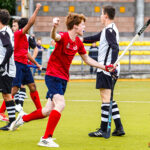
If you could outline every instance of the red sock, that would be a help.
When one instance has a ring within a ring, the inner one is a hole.
[[[46,138],[54,136],[53,135],[53,133],[58,122],[61,116],[61,115],[58,111],[54,110],[52,110],[49,116],[49,117],[48,121],[47,126],[44,137],[42,138]]]
[[[42,108],[40,100],[39,95],[37,91],[33,91],[35,92],[30,92],[30,95],[37,109],[38,109]]]
[[[5,113],[6,107],[6,106],[4,99],[0,109],[0,113]]]
[[[42,108],[41,108],[39,109],[38,109],[35,111],[27,115],[25,115],[22,117],[23,121],[28,122],[32,120],[35,120],[45,118],[45,116],[43,116],[42,112]]]

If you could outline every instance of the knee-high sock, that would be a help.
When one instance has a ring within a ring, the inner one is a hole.
[[[101,108],[101,127],[102,131],[106,131],[107,130],[108,118],[109,109],[110,103],[102,103]]]
[[[49,117],[46,130],[43,138],[46,138],[54,136],[53,135],[53,133],[58,123],[61,116],[61,115],[58,111],[54,110],[52,110],[49,116]]]
[[[35,111],[27,115],[25,115],[22,117],[23,121],[28,122],[34,120],[45,118],[45,116],[43,116],[42,112],[42,108],[38,109]]]
[[[39,95],[37,91],[33,91],[35,92],[30,92],[30,95],[37,109],[38,109],[42,108],[40,100]]]
[[[7,110],[10,123],[14,121],[15,119],[15,104],[13,100],[9,101],[5,101],[6,105],[6,108]]]
[[[113,100],[112,113],[112,117],[115,123],[116,129],[118,129],[122,128],[122,123],[121,122],[120,115],[117,103],[114,101]]]
[[[14,96],[15,102],[17,106],[19,103],[19,90]]]
[[[19,92],[19,105],[20,103],[23,108],[23,106],[24,101],[26,94],[26,89],[25,88],[21,88]]]
[[[5,113],[6,107],[6,106],[4,99],[0,109],[0,113]]]

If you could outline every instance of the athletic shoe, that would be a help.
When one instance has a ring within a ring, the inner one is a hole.
[[[12,131],[15,131],[18,127],[24,124],[24,122],[22,118],[25,114],[26,115],[27,114],[23,111],[21,111],[18,115],[17,119],[14,121],[12,123],[10,127],[11,132]]]
[[[102,136],[103,132],[101,129],[97,129],[97,131],[89,133],[88,135],[91,137],[104,137]]]
[[[0,130],[7,131],[11,130],[10,129],[10,127],[11,123],[9,123],[5,126],[0,128]]]
[[[54,139],[50,137],[45,139],[42,137],[41,136],[40,142],[38,144],[39,146],[48,147],[58,147],[60,146],[53,141]]]
[[[8,122],[9,120],[5,114],[4,113],[0,113],[0,120],[3,121]]]
[[[112,136],[120,136],[125,135],[125,133],[123,127],[119,129],[115,129],[113,133],[112,132]]]
[[[19,104],[15,106],[15,107],[16,112],[20,112],[19,113],[23,110],[23,106],[22,108],[21,104]]]

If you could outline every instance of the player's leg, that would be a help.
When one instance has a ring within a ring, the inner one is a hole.
[[[16,105],[15,108],[17,112],[21,112],[19,111],[23,110],[24,98],[25,100],[26,94],[26,90],[24,86],[22,84],[20,90],[16,93],[14,97]]]
[[[99,89],[102,102],[101,107],[101,121],[100,128],[95,132],[93,132],[89,133],[89,136],[94,137],[102,137],[102,133],[106,131],[107,127],[108,120],[108,116],[110,103],[111,87],[111,83],[112,81],[110,76],[106,75],[102,72],[98,72],[97,74],[96,85],[96,89]]]
[[[43,119],[44,118],[48,116],[49,116],[49,115],[51,111],[54,107],[54,105],[53,101],[50,100],[52,99],[48,99],[48,100],[44,108],[41,108],[36,110],[29,114],[24,113],[24,111],[21,111],[18,116],[16,120],[12,123],[13,125],[11,126],[11,130],[15,131],[13,130],[15,130],[20,126],[27,122],[29,122],[33,120]]]
[[[53,136],[54,131],[61,117],[61,114],[64,109],[65,105],[65,103],[64,96],[59,94],[55,94],[57,95],[54,95],[53,99],[54,103],[54,107],[49,116],[49,117],[45,133],[43,137],[41,138],[39,143],[38,144],[39,146],[52,147],[59,147],[59,145],[54,142],[52,138]],[[45,141],[47,142],[45,145]]]
[[[42,108],[38,92],[36,88],[36,86],[34,82],[34,80],[30,69],[27,65],[24,67],[25,73],[23,75],[23,79],[22,83],[23,85],[27,85],[28,86],[30,91],[30,95],[37,109],[38,109]]]
[[[23,107],[25,96],[26,98],[26,89],[24,85],[21,85],[21,87],[19,91],[19,103],[21,106],[22,107]]]
[[[6,131],[10,130],[10,127],[12,123],[15,119],[15,104],[11,95],[11,90],[12,82],[13,78],[12,78],[7,75],[4,76],[0,78],[2,78],[1,82],[2,88],[2,95],[5,101],[6,107],[7,113],[8,111],[9,123],[7,125],[1,128],[0,129],[1,130],[6,130]]]
[[[47,97],[51,99],[52,99],[54,103],[54,107],[49,116],[49,117],[46,129],[44,136],[43,136],[38,144],[39,146],[52,147],[59,147],[59,145],[54,142],[52,138],[53,137],[53,133],[60,119],[62,111],[64,110],[65,104],[64,94],[66,89],[67,83],[67,81],[59,78],[48,76],[47,75],[45,79],[49,92],[48,90]]]
[[[0,119],[1,121],[5,121],[8,122],[9,120],[5,114],[6,106],[5,101],[4,99],[0,108]]]
[[[28,86],[30,91],[30,95],[37,109],[38,109],[42,108],[39,95],[37,90],[36,87],[35,83],[32,83],[28,84]]]
[[[110,98],[113,100],[112,110],[112,117],[115,123],[115,127],[116,127],[113,133],[111,134],[114,136],[120,136],[125,135],[125,134],[122,123],[121,122],[119,110],[116,100],[115,102],[113,99],[113,97]],[[113,91],[117,80],[117,79],[116,79],[114,83],[113,81]]]
[[[105,133],[107,129],[108,119],[108,115],[109,111],[110,101],[111,90],[109,89],[102,89],[101,87],[100,91],[101,99],[102,99],[101,110],[101,122],[100,127],[97,131],[89,133],[89,136],[92,137],[103,137],[102,134],[104,131]]]
[[[120,136],[125,135],[125,134],[122,123],[121,122],[119,110],[117,103],[114,101],[113,100],[112,111],[112,117],[115,123],[115,127],[116,127],[112,134],[112,136]]]

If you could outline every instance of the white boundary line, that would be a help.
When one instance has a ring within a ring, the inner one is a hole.
[[[116,102],[123,103],[137,103],[150,104],[150,101],[118,101]],[[67,100],[65,101],[74,102],[103,102],[100,100]],[[31,99],[25,99],[25,101],[29,102],[33,102],[32,101]],[[45,99],[40,99],[40,101],[48,101]],[[0,99],[0,101],[3,101],[3,99]]]

